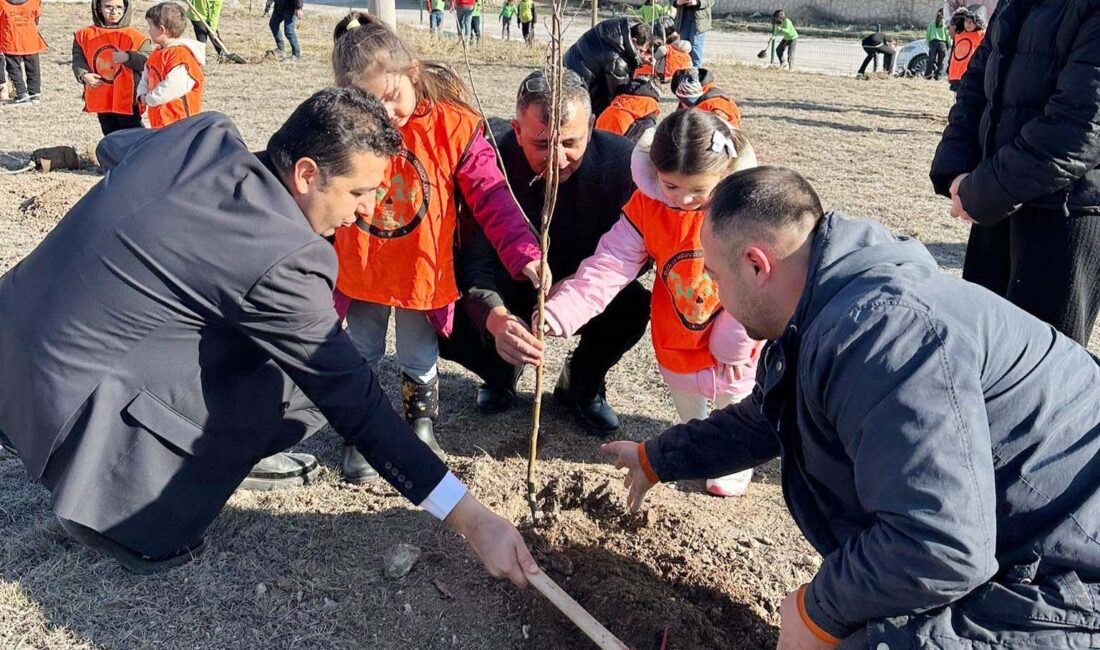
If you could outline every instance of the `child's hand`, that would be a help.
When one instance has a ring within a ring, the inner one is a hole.
[[[85,73],[82,78],[84,84],[89,88],[97,88],[103,85],[103,80],[98,74],[92,73]]]
[[[647,492],[656,485],[657,481],[651,479],[643,468],[640,451],[641,443],[626,441],[621,441],[604,444],[600,448],[602,452],[615,458],[614,464],[617,469],[627,469],[628,471],[624,479],[624,483],[628,490],[627,504],[632,512],[638,512]]]
[[[297,19],[301,20],[303,17],[304,13],[302,9],[297,9],[294,14]]]
[[[130,56],[128,52],[119,51],[112,54],[112,62],[116,64],[125,64],[130,60]]]
[[[523,275],[527,277],[535,288],[539,289],[544,286],[548,289],[553,283],[553,281],[549,265],[546,266],[543,281],[540,283],[539,274],[540,260],[533,260],[526,265],[522,271]]]

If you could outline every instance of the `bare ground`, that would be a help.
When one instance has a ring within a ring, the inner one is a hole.
[[[18,460],[0,458],[0,648],[525,648],[590,647],[568,624],[536,596],[488,578],[460,539],[411,507],[386,486],[351,487],[338,482],[339,441],[330,430],[304,443],[331,470],[318,485],[277,494],[237,493],[207,534],[211,549],[194,564],[157,577],[135,577],[67,540],[51,516],[47,492],[29,483]],[[819,560],[797,532],[784,507],[774,466],[764,467],[745,498],[719,501],[690,483],[653,490],[647,513],[636,517],[622,511],[623,489],[614,470],[600,461],[595,440],[581,435],[561,410],[550,403],[545,411],[539,475],[548,484],[543,504],[552,513],[547,526],[526,533],[544,567],[614,632],[638,649],[654,647],[654,634],[668,626],[673,648],[753,648],[775,646],[778,604],[784,594],[811,577]],[[926,172],[951,99],[945,87],[916,80],[868,81],[718,65],[719,79],[742,104],[746,129],[764,161],[794,167],[810,178],[829,207],[880,219],[895,231],[924,240],[945,267],[958,271],[967,230],[947,216],[948,203],[932,194]],[[455,365],[444,363],[442,442],[456,471],[487,504],[518,523],[526,518],[523,482],[533,376],[526,373],[520,403],[508,415],[480,417],[472,407],[476,378]],[[229,114],[256,150],[299,101],[331,79],[326,57],[332,17],[310,14],[300,28],[307,61],[301,64],[210,65],[206,108]],[[48,5],[42,26],[54,49],[44,56],[45,98],[38,108],[0,109],[0,164],[12,166],[36,147],[68,144],[88,153],[100,138],[95,118],[81,113],[79,88],[68,71],[68,35],[87,21],[86,5]],[[0,273],[26,255],[99,176],[86,171],[0,176]],[[609,377],[608,398],[624,417],[624,437],[640,440],[657,434],[676,418],[647,343],[632,351]],[[490,42],[475,54],[474,74],[487,114],[507,116],[520,78],[539,63],[538,51]],[[264,19],[238,10],[223,18],[222,34],[234,48],[257,60],[270,45]],[[411,573],[399,581],[383,577],[382,553],[398,541],[418,545],[424,552]],[[452,44],[430,44],[419,30],[409,36],[433,55],[460,64],[461,52]],[[549,356],[549,377],[558,369],[569,345],[555,344]],[[395,395],[395,367],[385,365],[385,382]]]

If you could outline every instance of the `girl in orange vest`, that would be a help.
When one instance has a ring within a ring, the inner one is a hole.
[[[954,38],[954,42],[949,61],[948,74],[950,89],[955,91],[968,67],[970,60],[985,36],[985,25],[980,15],[966,8],[960,8],[952,17],[952,31]]]
[[[377,363],[384,353],[387,324],[391,310],[395,312],[398,363],[401,367],[405,414],[419,437],[441,454],[431,427],[438,414],[437,333],[446,336],[452,330],[454,303],[459,297],[454,256],[460,227],[481,227],[513,277],[538,284],[539,246],[498,165],[495,151],[484,138],[482,120],[467,102],[465,85],[449,67],[413,58],[404,42],[381,20],[358,11],[341,20],[335,30],[333,64],[338,85],[356,85],[380,98],[402,136],[404,151],[392,160],[387,184],[381,189],[375,214],[361,215],[355,226],[339,229],[334,237],[339,264],[337,307],[346,310],[349,333],[369,363]],[[366,467],[361,470],[354,447],[345,449],[345,476],[353,480],[368,481],[377,476]]]
[[[738,106],[725,92],[718,88],[712,73],[705,68],[687,68],[677,72],[673,77],[670,88],[679,100],[679,110],[688,110],[693,108],[712,113],[739,129],[741,124],[741,113]]]
[[[137,91],[139,103],[147,107],[150,124],[153,128],[163,127],[201,112],[205,78],[202,68],[205,64],[205,45],[195,40],[180,38],[190,24],[182,7],[174,2],[163,2],[150,8],[145,14],[151,40],[157,47],[148,58]]]
[[[92,0],[93,24],[75,32],[72,53],[72,67],[76,80],[84,85],[85,112],[97,114],[104,136],[121,129],[142,127],[141,112],[137,104],[137,80],[144,70],[147,57],[152,51],[152,41],[141,32],[130,25],[133,6],[129,0]]]
[[[38,24],[41,13],[41,0],[0,0],[0,54],[4,55],[6,70],[15,88],[16,96],[9,104],[16,105],[23,105],[40,102],[41,97],[40,53],[47,49],[47,45],[38,30]]]
[[[677,71],[692,67],[691,54],[691,42],[682,39],[676,31],[670,31],[664,44],[654,49],[654,70],[662,82],[668,83]]]
[[[721,408],[738,401],[751,393],[760,343],[750,338],[743,326],[722,309],[716,285],[706,271],[700,243],[701,227],[711,191],[727,175],[757,165],[754,152],[742,133],[712,114],[691,110],[674,112],[640,140],[631,163],[637,190],[625,207],[618,223],[602,237],[594,254],[582,263],[574,276],[557,287],[546,305],[547,329],[554,336],[569,336],[604,309],[622,288],[635,279],[648,261],[655,262],[651,332],[656,358],[682,422],[707,417],[709,399]],[[721,496],[743,495],[751,478],[751,470],[707,482],[708,491]]]
[[[659,103],[660,91],[650,77],[635,77],[620,94],[613,99],[609,107],[600,114],[595,123],[595,128],[620,134],[636,142],[645,131],[656,126],[660,111]]]

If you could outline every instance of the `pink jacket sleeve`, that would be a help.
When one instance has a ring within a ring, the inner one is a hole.
[[[593,255],[582,262],[574,276],[560,284],[546,304],[546,322],[554,334],[567,337],[572,335],[590,319],[603,311],[623,287],[635,279],[649,257],[642,236],[626,218],[622,216],[614,226],[602,236]]]
[[[742,394],[751,391],[755,378],[756,368],[762,343],[750,337],[742,324],[731,316],[727,311],[723,310],[718,315],[712,327],[709,342],[709,350],[719,365],[718,372],[733,388],[731,392]]]
[[[512,277],[517,280],[525,279],[521,271],[529,262],[542,259],[538,243],[529,223],[513,197],[502,172],[497,164],[496,153],[480,131],[475,136],[466,154],[459,164],[456,175],[458,185],[475,218]]]

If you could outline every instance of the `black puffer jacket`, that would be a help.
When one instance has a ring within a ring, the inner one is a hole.
[[[585,81],[590,93],[594,115],[599,115],[622,88],[630,82],[634,70],[641,65],[640,56],[630,38],[630,27],[638,21],[626,18],[604,20],[582,35],[564,54],[564,66],[576,72]]]
[[[959,187],[963,206],[977,222],[992,226],[1023,205],[1061,211],[1066,214],[1100,214],[1100,0],[1006,0],[998,8],[986,36],[973,57],[959,87],[957,99],[932,164],[931,178],[937,192],[947,196],[952,180],[960,173],[971,173]]]

